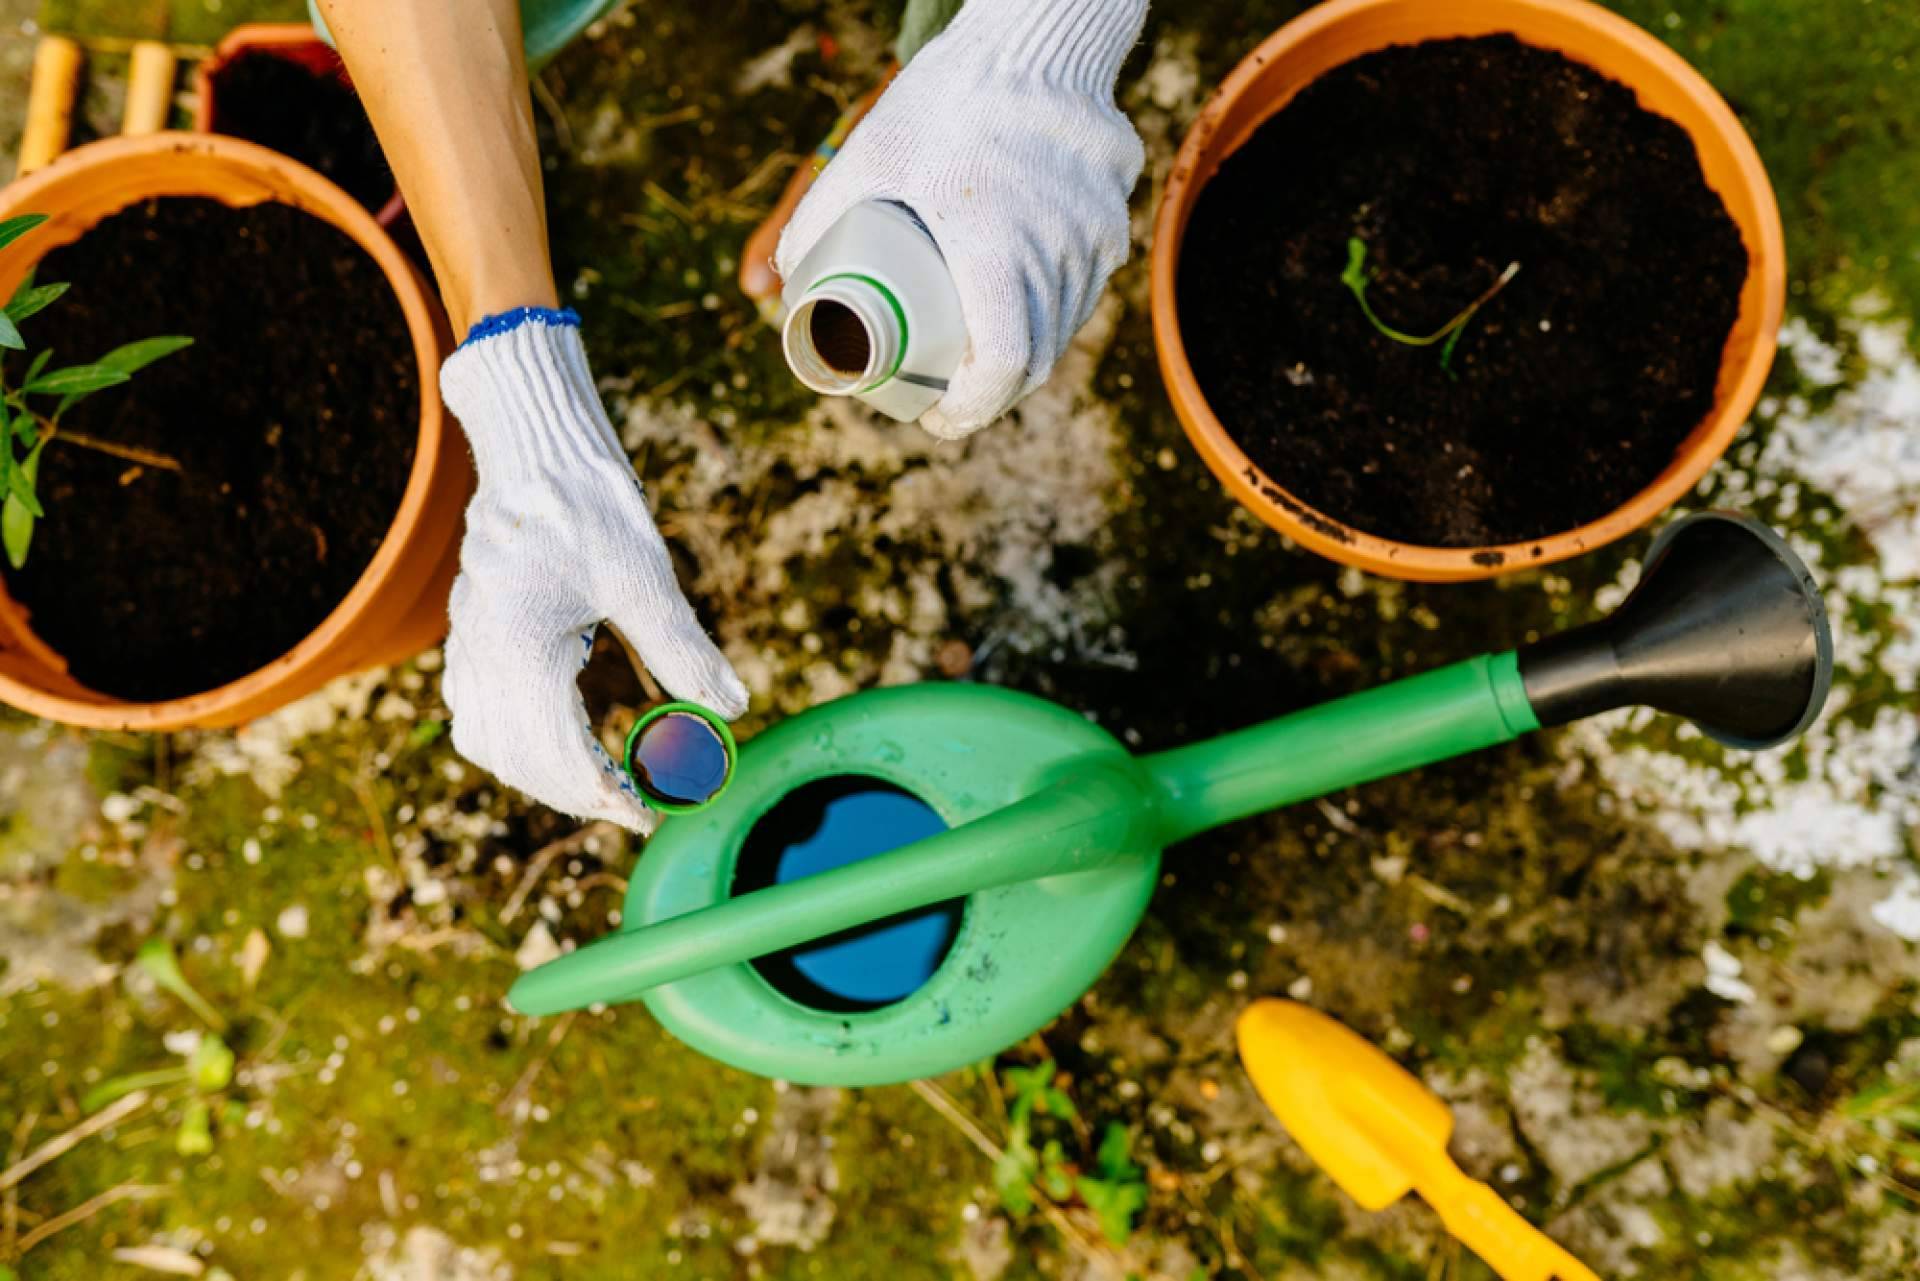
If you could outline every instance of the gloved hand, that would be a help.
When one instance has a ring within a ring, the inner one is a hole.
[[[961,301],[971,346],[942,400],[920,420],[934,436],[957,439],[993,422],[1042,382],[1091,313],[1110,274],[1126,261],[1130,246],[1127,199],[1144,163],[1143,144],[1112,98],[1117,72],[1140,32],[1147,0],[968,0],[947,30],[920,50],[853,132],[796,211],[779,244],[775,265],[786,278],[845,211],[867,200],[894,200],[914,210],[944,253]]]
[[[468,509],[460,572],[452,590],[443,692],[452,712],[452,740],[459,753],[504,781],[561,812],[650,832],[655,818],[592,734],[576,682],[601,620],[616,626],[667,691],[733,719],[748,706],[745,687],[703,629],[679,588],[666,546],[655,527],[630,460],[621,448],[588,369],[576,318],[570,311],[523,309],[482,321],[441,370],[441,392],[472,443],[479,485]]]

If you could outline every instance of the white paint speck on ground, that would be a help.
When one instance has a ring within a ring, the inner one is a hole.
[[[296,904],[283,909],[279,914],[276,921],[276,930],[282,937],[295,940],[306,938],[309,928],[309,911],[304,905]]]
[[[1756,997],[1753,988],[1741,978],[1743,967],[1741,960],[1725,949],[1716,939],[1708,942],[1703,950],[1703,958],[1706,968],[1705,986],[1708,991],[1726,1000],[1742,1004],[1749,1003]]]
[[[516,963],[522,971],[530,970],[556,959],[561,955],[561,950],[545,920],[537,920],[525,936],[515,954]]]
[[[1871,915],[1876,922],[1893,933],[1910,941],[1920,942],[1920,873],[1908,871],[1901,877],[1892,893],[1871,909]]]
[[[1770,869],[1806,877],[1825,869],[1900,868],[1920,827],[1920,721],[1914,701],[1920,686],[1920,364],[1910,350],[1908,324],[1887,316],[1884,302],[1868,298],[1856,306],[1836,345],[1796,318],[1783,329],[1782,343],[1810,392],[1762,404],[1765,443],[1747,471],[1725,463],[1720,506],[1770,511],[1821,581],[1834,631],[1837,675],[1825,713],[1793,748],[1757,754],[1699,752],[1700,734],[1687,725],[1665,731],[1644,710],[1616,713],[1581,724],[1567,738],[1571,748],[1587,756],[1616,793],[1646,811],[1658,829],[1682,849],[1743,849]],[[1909,868],[1872,915],[1877,923],[1906,937],[1920,938],[1920,876]],[[1808,492],[1823,494],[1841,510],[1835,536],[1819,544],[1793,532]],[[1619,602],[1638,578],[1636,565],[1600,596],[1602,608]]]
[[[1863,299],[1849,328],[1861,374],[1856,381],[1836,392],[1830,404],[1816,409],[1803,397],[1790,398],[1779,408],[1761,465],[1763,472],[1794,474],[1835,499],[1873,543],[1879,555],[1881,573],[1889,582],[1920,579],[1920,423],[1920,363],[1912,356],[1908,323],[1886,317],[1884,300]],[[1844,351],[1820,339],[1803,321],[1784,326],[1781,341],[1803,376],[1818,387],[1839,384],[1847,365]]]
[[[243,776],[251,778],[266,795],[277,798],[302,767],[295,748],[304,738],[323,732],[342,720],[361,720],[367,716],[372,693],[385,682],[389,670],[383,667],[337,679],[314,693],[234,731],[200,734],[193,737],[193,753],[186,770],[188,783],[205,783],[218,776]]]

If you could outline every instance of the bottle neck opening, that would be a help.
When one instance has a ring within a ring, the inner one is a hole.
[[[783,347],[790,367],[798,379],[814,391],[827,395],[849,395],[874,389],[896,373],[906,338],[904,319],[895,301],[878,284],[858,276],[839,276],[818,282],[790,312],[783,329]]]

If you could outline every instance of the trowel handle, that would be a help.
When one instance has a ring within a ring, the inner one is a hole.
[[[1095,763],[1015,804],[948,831],[854,864],[751,892],[707,908],[616,933],[520,976],[508,1000],[521,1013],[540,1015],[633,998],[651,988],[797,946],[902,913],[1005,884],[1104,868],[1118,856],[1157,847],[1150,793],[1126,756]]]
[[[1448,1161],[1424,1173],[1415,1187],[1437,1212],[1451,1233],[1488,1264],[1505,1281],[1599,1281],[1599,1277],[1518,1213],[1503,1197],[1488,1185],[1473,1180]]]

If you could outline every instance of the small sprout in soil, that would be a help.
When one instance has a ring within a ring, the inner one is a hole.
[[[48,371],[51,351],[42,350],[31,359],[18,387],[10,386],[0,363],[0,542],[15,570],[25,564],[36,522],[46,514],[36,492],[41,452],[53,440],[122,458],[138,465],[178,471],[181,464],[166,455],[98,439],[60,427],[61,418],[75,403],[95,392],[128,382],[137,371],[192,344],[189,337],[156,337],[123,346],[92,363]],[[59,299],[69,289],[66,283],[37,285],[30,271],[0,314],[0,362],[6,351],[27,350],[19,325]],[[0,249],[47,221],[46,215],[28,214],[0,221]],[[58,398],[50,414],[30,406],[29,397]]]
[[[1452,354],[1466,327],[1476,313],[1496,296],[1520,271],[1521,264],[1517,261],[1509,263],[1490,288],[1435,332],[1423,336],[1410,334],[1387,325],[1375,312],[1365,296],[1370,277],[1365,265],[1367,244],[1359,237],[1350,237],[1348,243],[1348,261],[1340,280],[1353,294],[1366,317],[1376,330],[1393,341],[1412,346],[1425,347],[1445,340],[1441,353],[1441,365],[1451,378],[1456,377],[1451,367]]]
[[[1096,1155],[1096,1173],[1078,1176],[1077,1190],[1083,1202],[1097,1217],[1108,1240],[1116,1246],[1124,1245],[1131,1233],[1134,1216],[1147,1205],[1148,1193],[1140,1168],[1132,1162],[1130,1155],[1131,1140],[1127,1127],[1117,1122],[1110,1122],[1106,1127]]]
[[[1148,1191],[1141,1169],[1130,1159],[1131,1136],[1125,1126],[1115,1122],[1106,1125],[1088,1170],[1072,1157],[1062,1137],[1049,1137],[1036,1149],[1033,1130],[1040,1115],[1071,1128],[1070,1138],[1080,1147],[1089,1141],[1087,1129],[1069,1094],[1056,1083],[1057,1068],[1049,1058],[1034,1067],[1009,1067],[1004,1078],[1012,1098],[1007,1117],[1008,1133],[1004,1150],[994,1165],[993,1180],[1005,1209],[1020,1216],[1035,1208],[1034,1188],[1054,1203],[1067,1203],[1076,1198],[1096,1216],[1107,1239],[1116,1246],[1123,1245],[1131,1234],[1135,1215],[1147,1205]]]
[[[225,1030],[225,1018],[189,984],[179,966],[171,945],[164,938],[154,937],[143,943],[136,956],[136,962],[160,988],[177,997],[215,1030]]]
[[[184,1064],[111,1078],[94,1087],[80,1100],[83,1111],[92,1113],[120,1098],[137,1091],[187,1086],[199,1094],[215,1094],[227,1088],[234,1078],[236,1055],[219,1036],[205,1034],[199,1038]]]
[[[212,1152],[214,1146],[211,1130],[211,1111],[205,1100],[195,1098],[186,1104],[175,1142],[176,1152],[183,1157],[203,1156]]]

